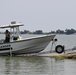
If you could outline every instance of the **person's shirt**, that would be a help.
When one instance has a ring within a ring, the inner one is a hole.
[[[10,32],[6,32],[6,37],[9,38],[10,38]]]

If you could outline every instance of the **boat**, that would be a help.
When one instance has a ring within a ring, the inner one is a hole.
[[[20,55],[25,54],[38,53],[44,50],[47,46],[52,40],[53,38],[54,40],[55,35],[45,35],[34,37],[26,38],[22,38],[20,35],[20,31],[19,27],[22,26],[23,26],[25,25],[20,22],[16,23],[18,22],[14,21],[9,24],[5,25],[0,25],[0,28],[5,29],[5,28],[9,28],[10,30],[10,36],[11,34],[10,38],[10,42],[6,43],[5,41],[4,43],[5,39],[1,39],[0,42],[0,55],[4,55],[4,56],[12,54],[13,55]]]

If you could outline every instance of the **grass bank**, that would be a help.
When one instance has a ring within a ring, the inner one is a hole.
[[[65,54],[62,55],[52,56],[53,58],[64,59],[76,59],[76,52],[73,53]]]

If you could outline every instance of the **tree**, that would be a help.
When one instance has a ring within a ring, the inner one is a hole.
[[[65,34],[72,34],[76,33],[76,30],[72,29],[66,29],[65,32]]]
[[[31,32],[27,30],[26,30],[22,31],[21,30],[21,34],[26,34]]]
[[[36,30],[36,31],[32,33],[36,34],[43,34],[43,31],[41,30]]]
[[[55,31],[50,31],[52,32],[48,32],[54,34],[55,34]]]
[[[64,34],[64,31],[59,29],[56,31],[56,34]]]

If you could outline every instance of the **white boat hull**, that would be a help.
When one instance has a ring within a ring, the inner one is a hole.
[[[14,55],[27,54],[33,53],[37,53],[45,49],[46,47],[50,42],[51,40],[52,42],[52,39],[56,36],[54,35],[47,35],[49,36],[45,36],[33,38],[22,40],[15,41],[8,43],[1,43],[0,46],[0,55],[9,55],[11,53]]]

